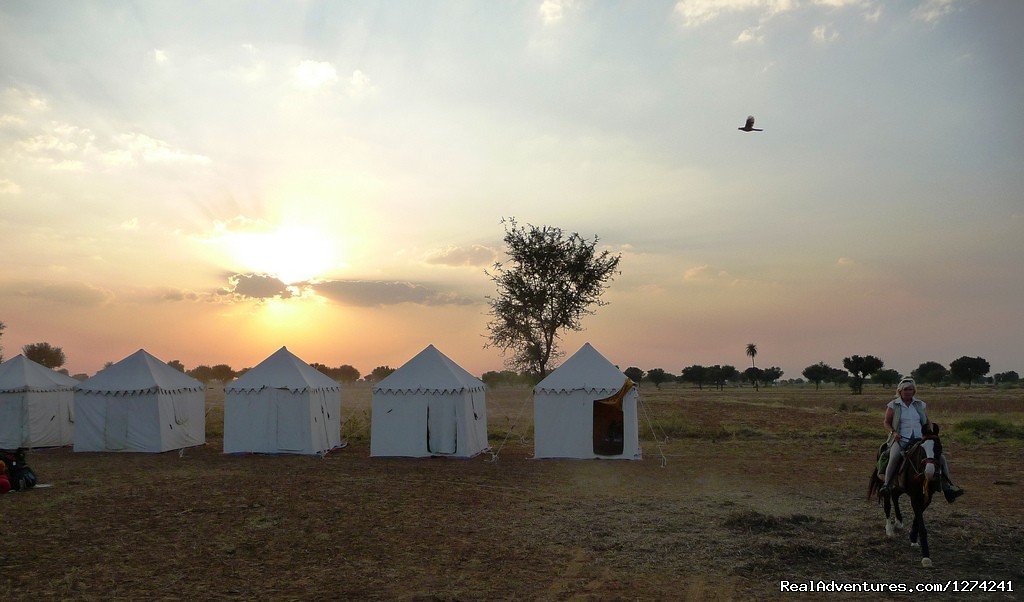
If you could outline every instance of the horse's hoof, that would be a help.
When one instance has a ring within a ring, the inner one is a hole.
[[[886,522],[885,526],[886,536],[889,538],[893,538],[895,535],[895,530],[892,524],[888,522]]]
[[[910,544],[912,548],[916,548],[920,547],[920,544],[918,542],[912,541],[911,544]]]
[[[929,558],[925,557],[924,559],[923,557],[921,563],[923,568],[928,568],[932,567],[932,562]]]
[[[899,529],[903,529],[904,527],[904,525],[902,521],[896,521],[895,526]]]

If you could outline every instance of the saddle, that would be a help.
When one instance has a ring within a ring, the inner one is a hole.
[[[924,442],[930,440],[934,442],[934,459],[928,461],[936,464],[936,476],[941,475],[941,463],[939,460],[942,450],[940,441],[937,435],[927,435],[919,439],[912,439],[902,453],[897,470],[896,477],[898,481],[902,481],[903,465],[905,464],[907,457],[912,456],[920,447]],[[879,446],[876,462],[879,480],[883,480],[890,457],[889,450],[891,445],[896,445],[896,442],[887,440]]]

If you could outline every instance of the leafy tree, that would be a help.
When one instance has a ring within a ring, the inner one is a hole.
[[[827,380],[833,383],[837,387],[850,381],[850,375],[845,369],[832,368]]]
[[[510,370],[503,370],[501,371],[490,371],[483,374],[481,380],[489,386],[503,385],[508,386],[532,386],[540,382],[535,376],[528,373],[520,373]]]
[[[755,386],[755,389],[759,391],[759,383],[763,381],[764,375],[762,370],[753,366],[752,367],[745,369],[742,374],[743,378]]]
[[[103,370],[109,368],[114,365],[114,362],[110,361],[106,361],[108,362],[105,362],[101,370]]]
[[[708,380],[717,386],[721,391],[728,381],[736,379],[741,375],[734,366],[728,365],[721,366],[715,365],[707,368],[708,374]]]
[[[751,367],[755,367],[754,359],[758,353],[757,347],[755,343],[747,343],[745,351],[746,355],[750,357],[752,362]]]
[[[963,356],[950,363],[950,374],[958,383],[967,381],[968,387],[977,379],[986,375],[990,370],[990,366],[987,360],[980,357],[971,357]]]
[[[184,373],[186,371],[185,367],[181,361],[175,359],[167,362],[169,366],[179,371]]]
[[[780,379],[785,372],[779,367],[773,366],[773,367],[762,369],[762,382],[765,384],[770,384]]]
[[[335,379],[343,383],[355,383],[361,376],[360,371],[351,365],[346,364],[340,366],[335,369]]]
[[[665,370],[660,368],[652,368],[647,373],[647,379],[651,382],[655,384],[656,388],[660,388],[660,384],[671,379],[671,375],[665,372]]]
[[[216,380],[212,367],[205,365],[199,365],[192,369],[187,371],[186,374],[191,377],[204,383],[208,383],[212,380]]]
[[[236,372],[229,366],[225,364],[220,364],[212,366],[202,365],[197,366],[191,370],[186,371],[186,374],[204,383],[208,383],[214,381],[225,383],[236,377],[241,375],[241,372]]]
[[[88,374],[84,373],[77,373],[73,375],[72,374],[72,378],[79,381],[83,381],[88,379],[89,378]]]
[[[725,384],[730,381],[738,380],[740,376],[739,370],[731,365],[723,365],[720,370],[720,377],[723,379],[720,383],[720,388],[724,388]]]
[[[607,250],[600,252],[596,250],[598,238],[584,239],[577,233],[566,235],[559,227],[520,227],[514,219],[504,220],[507,263],[495,263],[492,271],[485,272],[497,286],[496,296],[488,297],[492,319],[487,325],[489,332],[487,347],[495,347],[512,354],[508,364],[543,377],[547,376],[549,363],[561,355],[558,346],[561,330],[581,331],[582,317],[594,313],[590,306],[603,306],[602,294],[616,274],[621,255],[613,255]]]
[[[882,369],[874,373],[871,378],[872,382],[879,383],[885,388],[895,385],[900,381],[901,377],[900,373],[893,369]]]
[[[64,365],[66,358],[64,353],[60,347],[55,347],[46,342],[27,344],[22,349],[23,354],[26,358],[52,369],[58,368]]]
[[[365,379],[370,382],[375,383],[379,382],[397,370],[385,365],[376,367],[372,371]]]
[[[360,373],[357,369],[350,365],[344,365],[334,368],[318,363],[312,363],[310,366],[336,381],[344,383],[352,383],[357,381],[360,377]]]
[[[637,367],[628,367],[624,372],[625,376],[629,378],[635,383],[639,383],[643,378],[645,374],[643,370]]]
[[[950,372],[941,364],[933,361],[928,361],[919,365],[919,367],[911,372],[911,376],[916,382],[928,384],[934,386],[942,382]]]
[[[685,382],[689,382],[697,385],[701,391],[703,387],[703,384],[709,380],[708,369],[700,365],[693,365],[683,369],[681,373],[681,380]]]
[[[1020,378],[1019,374],[1015,371],[1009,371],[995,374],[993,378],[995,383],[1007,383],[1014,384],[1019,382]]]
[[[229,366],[225,364],[220,364],[212,366],[211,373],[213,379],[222,383],[226,383],[236,377],[236,372]]]
[[[504,371],[490,371],[486,372],[481,376],[480,380],[490,387],[493,387],[499,385],[507,385],[514,381],[514,380],[518,375],[512,371],[506,370]]]
[[[854,355],[843,359],[843,364],[847,371],[853,374],[853,378],[850,383],[853,394],[862,394],[862,387],[865,378],[869,377],[876,372],[884,367],[884,362],[880,359],[874,356],[869,355],[865,356]]]
[[[818,363],[807,367],[802,371],[802,374],[808,381],[813,382],[818,390],[821,382],[829,380],[833,370],[833,368],[823,362]]]

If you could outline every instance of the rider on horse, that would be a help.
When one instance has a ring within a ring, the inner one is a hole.
[[[914,396],[916,389],[915,381],[910,378],[903,378],[897,387],[899,397],[888,403],[884,423],[889,433],[889,455],[882,492],[888,491],[904,452],[913,441],[922,439],[929,423],[926,412],[926,404]],[[965,491],[961,488],[953,484],[945,455],[940,456],[942,488],[947,501],[951,503]]]

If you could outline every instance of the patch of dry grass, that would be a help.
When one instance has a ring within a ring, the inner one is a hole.
[[[531,460],[532,406],[529,389],[495,390],[487,394],[493,446],[515,426],[498,461],[486,455],[469,460],[369,459],[370,390],[362,384],[343,391],[343,433],[352,445],[323,459],[298,456],[228,456],[221,453],[223,391],[209,390],[208,444],[179,454],[76,454],[67,449],[37,451],[29,459],[49,488],[0,497],[0,599],[110,598],[601,599],[775,599],[779,580],[896,581],[932,579],[903,539],[884,539],[881,508],[864,500],[873,453],[882,437],[881,410],[888,396],[869,389],[855,401],[871,409],[866,412],[841,411],[841,403],[853,404],[848,391],[789,387],[703,391],[670,385],[641,392],[652,420],[670,439],[659,445],[669,460],[663,469],[646,423],[642,424],[646,459],[640,462]],[[1003,440],[947,444],[956,474],[969,493],[951,507],[937,500],[927,512],[934,559],[944,579],[1021,579],[1024,535],[1019,451]],[[964,400],[953,391],[922,392],[936,420],[948,422],[947,411],[969,414],[972,404],[1012,424],[1021,424],[1020,390],[975,390]]]

